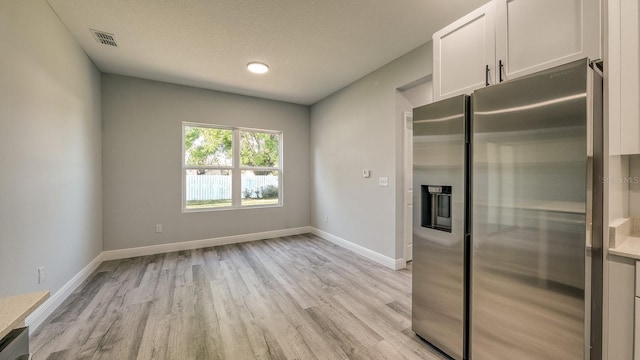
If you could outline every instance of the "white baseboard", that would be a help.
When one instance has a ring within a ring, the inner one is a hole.
[[[246,234],[206,239],[182,242],[165,244],[141,247],[115,250],[103,251],[103,258],[104,261],[165,253],[179,251],[198,249],[207,247],[224,245],[288,236],[297,235],[311,232],[311,227],[300,227],[295,228]]]
[[[98,267],[103,261],[103,253],[100,253],[87,265],[61,288],[52,295],[41,305],[25,319],[25,325],[29,327],[29,332],[31,333],[37,329],[53,312],[56,309],[72,294],[75,289],[87,279]]]
[[[395,266],[394,270],[397,270],[404,269],[407,267],[407,263],[406,259],[402,258],[398,259],[395,259]]]
[[[352,251],[366,258],[393,270],[397,270],[406,268],[406,263],[404,259],[394,259],[364,247],[356,244],[324,231],[313,227],[311,227],[311,233],[344,248]]]

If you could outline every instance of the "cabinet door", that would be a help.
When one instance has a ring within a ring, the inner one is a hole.
[[[622,0],[620,3],[620,64],[619,63],[620,72],[620,154],[640,154],[640,89],[639,85],[640,79],[639,70],[640,64],[639,51],[639,19],[640,15],[639,10],[638,0]]]
[[[434,100],[442,99],[461,94],[468,94],[476,89],[486,86],[488,80],[489,84],[494,83],[495,75],[495,42],[494,19],[495,7],[494,3],[490,2],[439,31],[433,35],[434,58],[433,67]],[[489,69],[487,74],[487,65]]]
[[[600,18],[600,0],[496,0],[496,57],[499,74],[498,81],[517,77],[586,57],[595,60],[601,59]],[[500,69],[500,62],[504,65]]]
[[[612,25],[608,29],[608,60],[605,64],[605,72],[608,76],[609,146],[610,155],[640,154],[640,23],[640,8],[637,0],[608,0],[608,23]]]

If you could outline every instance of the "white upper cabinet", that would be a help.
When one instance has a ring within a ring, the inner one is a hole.
[[[495,46],[494,13],[495,7],[492,2],[476,10],[439,31],[433,35],[434,70],[433,74],[434,100],[472,92],[474,90],[495,82]]]
[[[601,60],[601,39],[600,0],[494,0],[448,26],[433,35],[434,57],[433,68],[434,99],[441,99],[464,93],[469,93],[478,88],[531,73],[585,57],[595,60]]]
[[[610,155],[640,154],[640,23],[640,8],[637,0],[608,0],[608,60],[605,64],[605,71],[608,75],[608,95],[609,145]]]
[[[587,57],[593,60],[601,60],[600,15],[600,0],[494,0],[496,5],[496,55],[498,69],[502,70],[501,79],[506,80],[556,66],[571,61]]]

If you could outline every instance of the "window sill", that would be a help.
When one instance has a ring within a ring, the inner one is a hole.
[[[211,212],[227,211],[240,210],[257,209],[276,208],[283,207],[283,204],[275,204],[273,205],[256,205],[236,207],[230,207],[210,208],[182,209],[182,213],[190,213]]]

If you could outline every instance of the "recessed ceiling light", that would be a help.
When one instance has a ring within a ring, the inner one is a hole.
[[[268,72],[269,68],[266,64],[256,62],[252,62],[248,64],[247,65],[248,70],[254,73],[258,74],[262,74]]]

